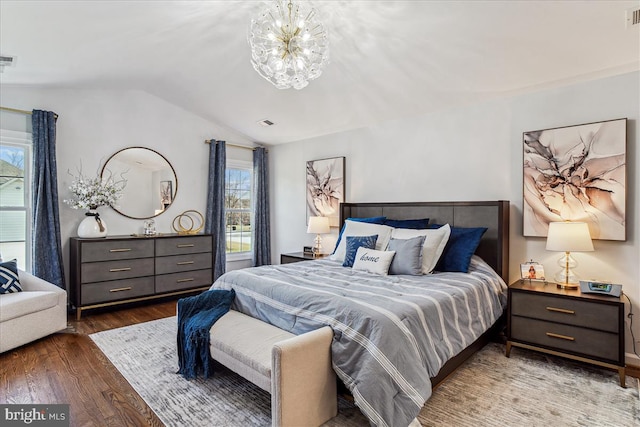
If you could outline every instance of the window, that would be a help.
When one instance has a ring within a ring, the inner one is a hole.
[[[252,215],[252,180],[253,170],[251,162],[228,161],[226,171],[225,196],[226,222],[226,250],[227,254],[237,254],[237,256],[233,256],[229,259],[241,259],[251,255],[252,251],[251,233]]]
[[[30,135],[16,132],[3,131],[0,135],[0,253],[4,260],[16,259],[19,268],[29,271],[31,266],[31,219],[31,198],[30,194],[31,182],[31,142]]]

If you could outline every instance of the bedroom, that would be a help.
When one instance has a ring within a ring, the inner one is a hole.
[[[138,18],[133,11],[108,13],[95,5],[74,13],[78,20],[67,34],[55,21],[45,25],[46,16],[66,16],[69,4],[56,7],[30,2],[21,7],[2,1],[2,54],[17,55],[16,67],[6,67],[0,75],[2,106],[26,110],[43,109],[58,113],[58,182],[61,199],[72,180],[66,170],[96,171],[111,154],[127,146],[148,146],[167,156],[175,168],[180,185],[177,199],[169,212],[156,218],[156,230],[169,233],[173,216],[188,209],[205,210],[207,150],[204,140],[214,138],[249,147],[257,142],[269,145],[273,261],[282,253],[299,251],[313,242],[313,236],[307,234],[304,199],[304,169],[305,161],[340,156],[346,157],[346,200],[354,202],[384,201],[509,200],[511,204],[510,267],[512,281],[519,277],[519,263],[534,259],[553,272],[558,254],[546,251],[544,238],[522,237],[522,132],[626,117],[628,121],[627,148],[627,241],[594,241],[595,251],[578,255],[581,275],[621,283],[636,307],[640,306],[640,229],[637,224],[640,205],[637,168],[639,162],[637,120],[640,115],[638,29],[624,29],[623,14],[638,2],[602,2],[580,10],[586,23],[599,16],[609,17],[612,33],[597,34],[598,44],[584,33],[577,33],[594,44],[580,44],[565,32],[547,61],[555,65],[542,77],[528,75],[521,65],[505,62],[476,79],[459,78],[456,84],[473,93],[460,104],[445,104],[444,95],[432,92],[434,79],[452,71],[429,69],[428,57],[407,75],[414,78],[422,70],[431,70],[415,82],[398,86],[404,75],[391,74],[377,62],[369,66],[363,56],[353,63],[339,53],[354,48],[355,41],[341,39],[332,46],[332,62],[322,76],[300,91],[278,91],[251,70],[245,36],[251,8],[219,39],[231,42],[212,51],[213,35],[194,44],[191,36],[172,44],[151,25],[165,16]],[[18,49],[23,41],[32,52],[38,44],[36,26],[58,38],[57,49],[76,38],[92,41],[75,44],[64,61],[77,70],[96,62],[98,67],[75,83],[66,79],[74,74],[52,58],[36,66]],[[548,16],[559,29],[576,13],[569,1],[547,10],[521,4],[522,10],[496,11],[496,3],[478,2],[465,19],[475,16]],[[489,43],[492,36],[480,30],[466,39],[447,33],[452,41],[445,51],[462,52],[460,62],[477,63],[480,52],[473,38]],[[83,214],[60,203],[61,227],[65,265],[68,270],[69,237],[74,236]],[[228,82],[235,71],[252,91],[237,99],[218,85],[206,91],[207,100],[193,101],[207,80]],[[390,2],[377,2],[389,7],[371,5],[359,14],[386,35],[390,29],[373,18],[377,15],[396,20],[403,9]],[[142,228],[142,221],[133,221],[105,208],[101,213],[111,233],[128,234]],[[123,49],[125,42],[141,38],[139,50],[125,51],[122,56],[88,36],[105,36],[113,28],[115,49]],[[28,118],[4,111],[0,115],[3,130],[28,131]],[[344,105],[353,109],[340,112],[329,131],[315,124],[328,118],[320,115],[327,105]],[[196,21],[195,34],[208,34],[212,21],[232,19],[214,9],[210,18]],[[246,114],[228,118],[228,111],[242,110],[257,95],[265,100],[261,110],[246,108]],[[626,347],[627,363],[639,365],[627,326]],[[193,10],[177,9],[176,31],[184,28]],[[250,152],[228,148],[228,157],[246,161]],[[382,37],[362,40],[363,46],[392,44]],[[185,60],[195,52],[202,53],[202,69]],[[103,74],[100,54],[115,67],[110,75]],[[548,42],[528,47],[540,55],[551,49]],[[254,123],[267,117],[277,124],[264,130]],[[329,91],[332,95],[310,104],[305,99]],[[323,245],[330,249],[338,233],[324,237]],[[537,28],[534,20],[523,24],[530,34]],[[360,75],[359,69],[370,86],[355,85]],[[444,22],[464,15],[455,8]],[[351,106],[352,99],[369,105],[370,109]],[[34,82],[22,69],[34,66]],[[626,46],[619,57],[612,57],[615,47]],[[133,61],[149,51],[148,63]],[[232,71],[219,65],[220,57],[228,61]],[[431,46],[421,39],[408,47]],[[382,108],[389,98],[403,104],[389,103],[390,111]],[[216,67],[221,70],[207,79],[208,69]],[[177,55],[176,63],[167,64],[167,55]],[[296,134],[298,124],[310,133]],[[101,21],[101,13],[117,21]],[[636,338],[640,337],[638,322],[634,322]],[[557,61],[568,68],[559,73]],[[518,46],[512,46],[508,53],[516,54]],[[422,16],[439,15],[424,10]],[[143,34],[156,34],[147,40]],[[570,49],[579,52],[571,58]],[[433,104],[446,105],[435,110]]]

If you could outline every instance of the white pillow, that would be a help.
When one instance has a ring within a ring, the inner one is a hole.
[[[392,238],[403,239],[408,239],[420,236],[426,236],[422,253],[422,270],[423,274],[428,274],[432,272],[443,252],[451,232],[450,224],[446,224],[441,227],[436,229],[425,229],[419,230],[394,228],[391,235]]]
[[[343,262],[346,255],[346,236],[361,236],[378,235],[375,250],[385,250],[391,237],[392,227],[376,224],[346,220],[345,223],[345,231],[344,231],[340,242],[333,255],[330,256],[330,259]]]
[[[396,251],[381,251],[369,249],[360,246],[357,251],[354,263],[352,268],[355,270],[360,270],[382,275],[388,275],[388,271]]]

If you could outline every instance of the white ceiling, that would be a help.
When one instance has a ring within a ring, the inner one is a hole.
[[[0,73],[0,83],[60,87],[144,90],[202,117],[236,131],[259,143],[277,144],[338,132],[487,99],[632,71],[640,69],[640,25],[625,29],[625,10],[640,7],[640,1],[313,1],[330,32],[331,61],[322,76],[300,91],[276,89],[253,70],[246,36],[249,20],[263,5],[256,1],[1,1],[0,6],[0,53],[17,57],[16,65]],[[277,124],[267,129],[255,123],[266,117]]]

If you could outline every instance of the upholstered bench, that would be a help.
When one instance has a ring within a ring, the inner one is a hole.
[[[232,310],[215,322],[211,329],[210,352],[214,359],[263,389],[271,393],[272,425],[287,427],[318,426],[337,415],[337,400],[336,377],[332,368],[330,347],[333,337],[333,331],[328,326],[297,336],[269,324]]]

